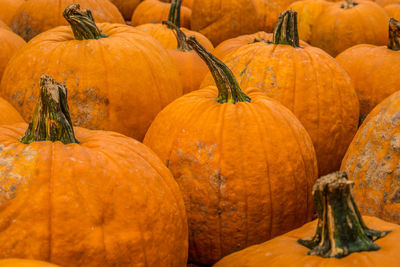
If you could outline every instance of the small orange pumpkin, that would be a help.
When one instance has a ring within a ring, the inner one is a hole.
[[[351,194],[352,182],[348,181],[346,174],[338,172],[320,178],[314,186],[313,191],[314,202],[318,212],[318,220],[306,224],[300,228],[261,244],[253,246],[225,257],[213,267],[262,267],[266,266],[283,267],[319,267],[323,266],[336,267],[351,267],[355,266],[370,267],[398,267],[400,260],[400,226],[386,222],[374,217],[361,216]],[[302,238],[314,236],[311,240]],[[370,227],[384,231],[372,230]]]
[[[33,260],[23,259],[4,259],[0,260],[0,266],[3,267],[58,267],[60,266],[56,265],[46,262]]]

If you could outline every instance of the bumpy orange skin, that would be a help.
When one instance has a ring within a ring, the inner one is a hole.
[[[312,185],[317,177],[317,170],[315,154],[310,138],[304,128],[289,110],[273,100],[266,97],[256,88],[247,90],[252,103],[246,102],[220,104],[216,101],[217,87],[211,86],[190,93],[176,100],[159,113],[146,135],[144,143],[155,151],[172,172],[183,193],[189,222],[189,259],[195,263],[212,264],[224,256],[253,244],[261,242],[288,231],[310,220],[313,214],[311,191]]]
[[[346,50],[336,58],[338,63],[344,68],[351,78],[358,96],[360,104],[360,110],[361,118],[365,118],[373,108],[393,93],[399,90],[400,78],[398,75],[393,75],[393,72],[397,65],[400,59],[400,51],[395,51],[390,49],[385,46],[378,46],[363,44],[352,47]]]
[[[136,28],[149,34],[163,45],[164,48],[169,49],[177,49],[177,42],[176,37],[173,31],[166,26],[161,24],[144,24],[136,27]],[[193,31],[187,29],[182,27],[181,29],[185,34],[187,36],[195,36],[202,46],[210,52],[213,52],[214,48],[211,42],[205,36],[200,33]]]
[[[12,21],[12,19],[20,5],[21,5],[26,1],[24,0],[0,0],[0,19],[10,26]]]
[[[8,29],[6,29],[0,28],[0,79],[3,75],[3,73],[9,61],[12,57],[18,50],[20,48],[25,44],[25,41],[19,36]]]
[[[37,82],[42,74],[50,75],[60,81],[64,81],[68,89],[68,97],[71,115],[74,125],[92,129],[113,130],[142,141],[149,125],[161,109],[178,97],[182,95],[182,89],[178,73],[175,65],[165,49],[155,40],[144,33],[126,25],[104,23],[97,26],[109,37],[96,40],[75,40],[70,27],[64,26],[59,27],[42,34],[31,40],[9,63],[5,71],[0,90],[2,96],[13,104],[25,119],[29,120],[39,92],[39,86]]]
[[[348,147],[357,130],[359,118],[359,106],[357,96],[349,77],[333,58],[320,49],[310,46],[299,48],[294,48],[288,45],[276,45],[263,42],[256,42],[242,47],[222,59],[232,71],[240,84],[241,88],[256,87],[260,88],[266,95],[275,99],[291,110],[302,123],[310,135],[317,153],[319,176],[324,175],[339,169],[341,161]],[[215,83],[208,73],[201,87]]]
[[[0,260],[0,266],[3,267],[58,267],[60,266],[49,263],[40,261],[23,259],[2,259],[4,260]]]
[[[362,0],[356,0],[357,5],[349,9],[342,9],[343,2],[337,2],[327,6],[321,14],[317,17],[312,25],[310,44],[321,48],[334,57],[346,49],[358,44],[366,44],[385,45],[388,40],[388,17],[384,9],[372,1]]]
[[[384,8],[386,12],[390,18],[395,18],[396,20],[400,20],[400,3],[394,3],[392,4],[386,5]]]
[[[310,222],[300,228],[261,244],[250,247],[239,252],[234,253],[224,258],[213,267],[262,267],[266,266],[273,267],[336,267],[352,267],[356,266],[369,267],[398,267],[400,260],[399,249],[400,251],[400,226],[386,222],[374,217],[363,216],[363,218],[367,226],[373,229],[380,230],[395,230],[385,237],[374,242],[382,248],[377,251],[372,251],[357,253],[353,253],[341,259],[331,258],[325,258],[307,255],[309,249],[297,243],[297,239],[302,239],[306,237],[311,237],[315,234],[315,230],[317,226],[317,221]]]
[[[131,20],[133,13],[135,9],[139,4],[142,0],[111,0],[111,1],[119,10],[122,14],[125,20]]]
[[[64,145],[60,142],[34,142],[28,145],[19,142],[28,126],[24,124],[0,127],[0,174],[0,258],[8,257],[31,258],[52,262],[61,266],[186,266],[187,256],[187,222],[184,205],[180,191],[170,172],[151,150],[137,141],[114,132],[88,130],[83,128],[75,128],[76,137],[81,143]]]
[[[62,15],[63,11],[68,5],[77,3],[77,0],[29,0],[20,5],[13,18],[11,26],[14,32],[15,32],[27,41],[40,33],[61,25],[68,25],[68,23]],[[80,0],[79,3],[82,9],[90,9],[96,22],[125,23],[121,14],[115,6],[109,0]]]
[[[134,26],[151,23],[160,23],[164,20],[168,19],[170,8],[170,3],[165,3],[158,0],[145,0],[139,4],[133,13],[131,21],[131,25]],[[188,8],[182,5],[180,13],[181,17],[180,24],[181,27],[190,28],[191,12],[192,11]]]
[[[361,212],[365,214],[376,216],[391,222],[400,223],[400,186],[398,162],[398,155],[400,148],[400,138],[399,134],[400,128],[399,118],[400,100],[400,93],[396,92],[373,109],[358,131],[347,152],[342,164],[341,169],[347,172],[350,179],[355,181],[354,194]]]

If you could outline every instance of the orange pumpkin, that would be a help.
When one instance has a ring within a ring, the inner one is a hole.
[[[60,266],[56,265],[46,262],[33,260],[23,259],[4,259],[0,260],[0,266],[3,267],[58,267]]]
[[[193,4],[195,0],[182,0],[182,5],[187,7],[191,9],[192,9],[193,5]]]
[[[20,5],[21,5],[26,1],[24,0],[0,0],[0,20],[4,21],[7,25],[11,25],[12,19]]]
[[[319,175],[323,175],[339,169],[341,161],[357,129],[359,118],[359,106],[356,93],[349,77],[333,58],[319,48],[308,46],[300,47],[298,37],[296,25],[296,12],[290,10],[281,14],[276,26],[272,43],[263,41],[248,44],[227,55],[223,60],[234,74],[242,88],[257,87],[263,91],[267,96],[274,98],[292,111],[302,123],[310,135],[317,153]],[[215,83],[209,73],[203,82],[201,87]]]
[[[357,0],[354,2],[351,0],[346,0],[343,2],[329,2],[325,3],[311,0],[306,0],[299,3],[294,4],[289,7],[298,12],[299,16],[299,23],[300,37],[314,46],[321,48],[333,56],[335,56],[346,49],[357,44],[371,44],[382,45],[387,42],[387,24],[388,18],[383,8],[371,1],[363,0]]]
[[[16,12],[15,16],[13,18],[11,26],[14,32],[15,32],[27,41],[40,33],[61,25],[66,25],[68,24],[62,16],[63,11],[67,6],[76,2],[76,0],[29,0],[20,5]],[[84,8],[90,9],[93,13],[94,18],[99,22],[125,23],[123,17],[115,6],[108,0],[80,0],[79,3]]]
[[[304,225],[300,228],[261,244],[253,246],[230,255],[218,262],[214,267],[226,267],[230,266],[241,267],[260,267],[264,266],[285,267],[326,267],[351,267],[355,266],[370,267],[398,267],[400,260],[399,250],[400,234],[400,226],[386,222],[374,217],[361,217],[351,194],[351,187],[353,183],[348,181],[346,175],[342,173],[335,173],[318,180],[313,190],[314,200],[318,210],[319,219]],[[305,240],[301,238],[312,236],[315,232],[314,238]],[[377,231],[370,228],[390,231]]]
[[[151,150],[139,142],[118,133],[105,131],[96,131],[78,127],[73,129],[68,109],[66,88],[47,76],[42,76],[40,83],[40,95],[35,108],[32,120],[28,127],[26,123],[0,127],[1,162],[0,167],[0,258],[9,257],[31,258],[53,262],[61,266],[170,266],[185,267],[187,260],[188,235],[184,204],[178,186],[169,171]]]
[[[111,0],[111,1],[119,10],[122,14],[125,20],[131,20],[133,13],[136,8],[142,0]]]
[[[21,47],[25,44],[25,42],[22,38],[11,31],[7,29],[0,28],[0,79],[3,75],[3,73],[6,67],[6,66],[11,58],[18,50]]]
[[[198,56],[196,52],[192,50],[186,42],[186,36],[176,25],[169,21],[164,21],[163,24],[165,24],[172,28],[175,32],[178,45],[176,49],[169,49],[167,50],[177,67],[182,85],[183,93],[185,94],[198,89],[208,70],[207,66],[203,60]]]
[[[400,20],[400,3],[395,3],[388,5],[384,7],[384,8],[386,12],[390,18],[393,18],[397,20]]]
[[[5,125],[13,124],[21,122],[24,122],[23,118],[21,116],[15,108],[8,102],[2,98],[0,96],[0,125],[7,124]]]
[[[339,54],[337,58],[338,63],[343,67],[350,76],[356,90],[359,99],[361,111],[361,120],[363,120],[373,108],[391,94],[399,90],[400,78],[398,75],[393,75],[393,72],[396,67],[400,59],[400,23],[394,19],[390,19],[389,33],[390,39],[387,46],[378,46],[363,44],[352,47]]]
[[[218,83],[187,94],[176,100],[159,113],[146,134],[144,143],[154,150],[172,172],[183,193],[189,222],[189,260],[195,263],[212,264],[224,256],[240,249],[286,232],[310,220],[313,213],[311,198],[311,187],[317,176],[315,153],[310,138],[304,128],[290,111],[277,102],[265,96],[256,88],[247,88],[248,96],[242,92],[231,71],[220,61],[202,47],[193,37],[188,37],[187,42],[207,64]]]
[[[375,0],[376,3],[383,7],[386,7],[387,5],[396,4],[394,3],[399,3],[400,1],[398,0]]]
[[[66,10],[64,14],[73,27],[62,26],[51,30],[31,40],[8,64],[0,87],[1,95],[13,104],[25,119],[30,120],[30,111],[34,105],[34,99],[38,96],[39,88],[35,81],[44,73],[54,76],[56,79],[64,81],[70,92],[71,111],[76,125],[92,129],[113,130],[137,139],[142,140],[151,122],[161,109],[178,97],[182,95],[182,89],[178,73],[175,65],[163,47],[154,39],[130,26],[117,24],[98,24],[102,31],[97,28],[86,9],[81,11],[77,5],[71,5]]]
[[[354,189],[355,196],[359,202],[361,212],[368,215],[372,215],[393,222],[400,224],[400,186],[398,162],[399,162],[400,140],[399,132],[400,130],[399,115],[400,101],[400,93],[397,91],[373,109],[361,126],[350,146],[342,163],[341,169],[349,173],[349,177],[357,183]]]
[[[172,6],[177,5],[180,7],[181,3],[181,0],[175,0],[171,3],[165,3],[158,0],[145,0],[138,5],[134,12],[132,16],[131,22],[132,26],[136,26],[144,24],[153,23],[160,23],[164,20],[169,19],[170,9],[172,9]],[[191,9],[185,7],[181,7],[180,12],[181,12],[180,17],[180,22],[179,26],[190,28]]]

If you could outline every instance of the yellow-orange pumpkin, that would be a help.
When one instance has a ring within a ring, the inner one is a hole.
[[[186,41],[206,62],[218,82],[218,87],[209,86],[185,95],[172,103],[159,113],[146,134],[144,143],[155,151],[172,172],[183,193],[189,222],[189,259],[195,263],[212,264],[224,256],[245,247],[271,238],[285,232],[310,220],[313,212],[311,198],[311,187],[317,176],[315,153],[310,138],[304,128],[290,111],[277,102],[265,96],[256,88],[247,88],[248,96],[242,92],[230,70],[220,61],[206,51],[192,36]]]
[[[14,31],[27,41],[40,33],[51,29],[57,26],[68,24],[62,16],[63,11],[68,5],[76,3],[76,0],[29,0],[20,5],[15,14],[12,20],[11,26]],[[99,22],[124,23],[124,20],[121,14],[115,6],[108,0],[79,0],[79,3],[83,8],[91,10],[95,19]]]
[[[60,266],[56,265],[46,262],[33,260],[23,259],[4,259],[0,260],[0,266],[3,267],[58,267]]]
[[[25,119],[29,120],[34,103],[40,89],[35,81],[44,73],[51,75],[64,82],[70,91],[69,99],[72,107],[71,111],[74,124],[92,129],[113,130],[137,139],[142,140],[151,122],[160,110],[182,94],[182,89],[177,70],[172,60],[162,46],[155,40],[146,34],[130,26],[118,24],[99,24],[100,31],[88,16],[85,10],[79,10],[76,5],[71,5],[66,10],[65,14],[68,20],[72,21],[74,32],[67,26],[58,27],[40,35],[30,41],[8,64],[0,90],[2,96],[13,104]]]
[[[73,129],[68,109],[66,88],[47,76],[42,76],[40,83],[40,95],[30,124],[19,124],[0,127],[0,174],[0,258],[8,257],[31,258],[52,262],[64,267],[91,266],[170,266],[185,267],[187,260],[188,231],[184,205],[180,191],[170,172],[151,150],[139,142],[118,133],[105,131],[95,131],[77,127]]]

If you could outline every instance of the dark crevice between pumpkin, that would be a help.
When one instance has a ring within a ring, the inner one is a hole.
[[[344,2],[341,6],[342,9],[348,9],[352,8],[357,5],[359,4],[357,3],[352,0],[344,0]]]
[[[200,56],[207,65],[216,83],[218,90],[218,97],[217,101],[220,103],[225,103],[250,102],[251,100],[241,89],[238,83],[231,70],[220,60],[210,53],[196,40],[194,36],[191,36],[186,39],[187,44]]]
[[[166,25],[172,29],[176,37],[177,41],[177,50],[182,51],[190,51],[192,50],[188,44],[187,45],[186,38],[187,38],[186,36],[181,29],[169,21],[162,21],[162,24]]]
[[[57,82],[50,76],[43,75],[40,80],[40,94],[33,113],[32,119],[24,136],[20,141],[23,143],[27,144],[38,141],[53,141],[51,142],[59,141],[65,144],[74,143],[79,143],[75,137],[67,101],[67,90],[65,86]]]
[[[322,177],[317,180],[313,188],[313,196],[318,218],[318,223],[315,236],[311,239],[299,239],[298,242],[310,249],[307,255],[313,255],[327,258],[331,257],[340,258],[344,257],[354,252],[369,251],[374,251],[379,249],[380,247],[372,242],[387,235],[390,231],[378,231],[370,229],[366,226],[354,201],[351,192],[354,182],[348,180],[346,172],[337,172]]]
[[[399,51],[400,49],[400,22],[393,18],[390,18],[389,23],[389,41],[388,48],[395,51]]]
[[[63,15],[68,22],[71,26],[74,35],[76,40],[84,40],[105,38],[109,36],[102,34],[100,29],[96,25],[93,16],[90,10],[86,9],[87,10],[80,10],[80,6],[81,5],[77,4],[70,5],[64,10]]]
[[[290,45],[293,47],[300,47],[299,42],[299,36],[297,26],[297,12],[293,10],[287,10],[279,15],[278,19],[275,26],[273,33],[273,44]]]
[[[168,21],[169,21],[179,28],[180,26],[180,20],[181,4],[182,0],[173,0],[171,3],[168,19]],[[168,25],[169,28],[172,28],[170,27],[172,26]]]

